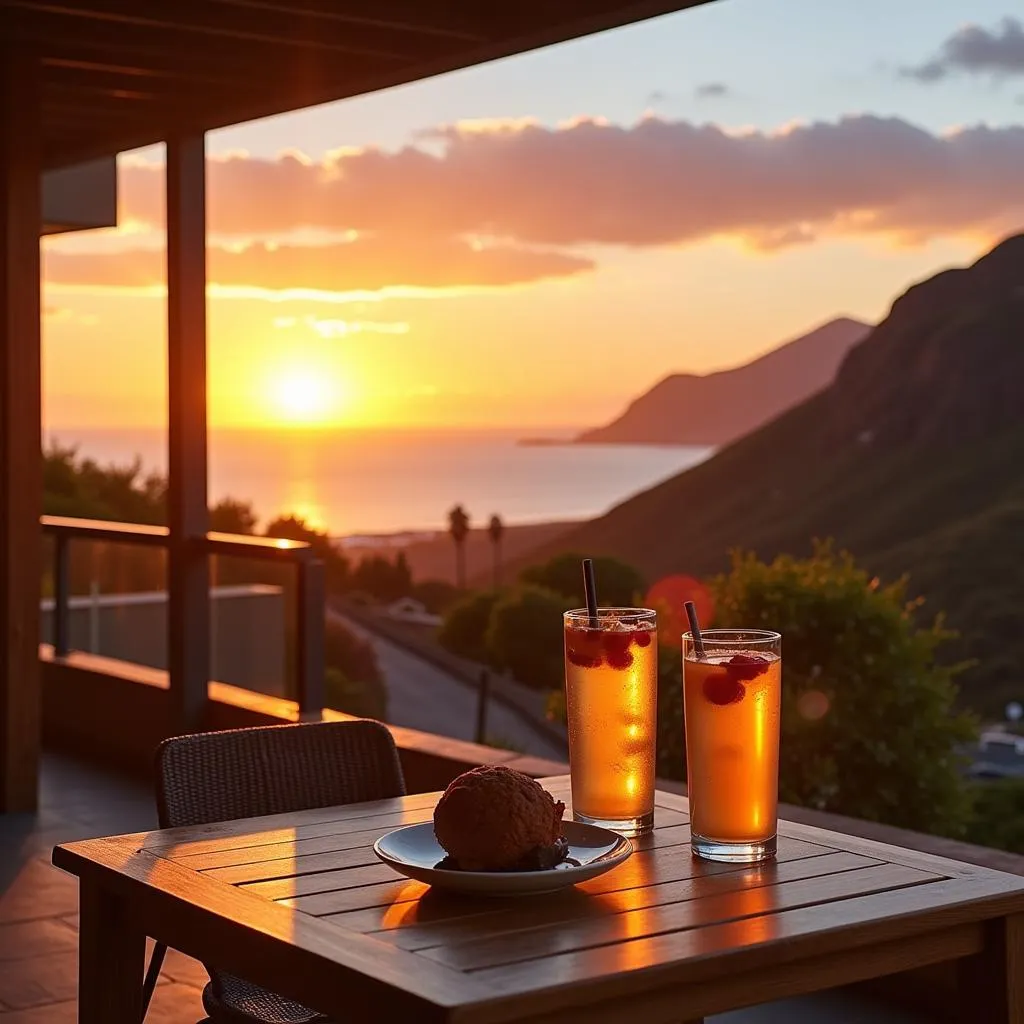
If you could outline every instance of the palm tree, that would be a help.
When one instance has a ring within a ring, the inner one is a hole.
[[[461,589],[465,589],[465,544],[470,528],[470,517],[459,503],[449,511],[449,532],[455,545],[456,557],[456,584]]]
[[[501,543],[505,529],[503,522],[498,514],[493,514],[490,520],[488,528],[488,534],[493,547],[493,580],[495,589],[499,589],[501,577]]]

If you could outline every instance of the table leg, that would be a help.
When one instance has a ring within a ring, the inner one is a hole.
[[[984,947],[979,954],[959,961],[959,1019],[967,1024],[984,1021],[993,1024],[1024,1024],[1024,913],[989,922],[986,928]]]
[[[79,1024],[139,1024],[142,1019],[142,981],[145,952],[145,936],[129,921],[125,901],[94,883],[82,879],[80,886],[79,1010]]]

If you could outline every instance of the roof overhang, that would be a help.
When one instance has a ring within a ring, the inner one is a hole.
[[[486,4],[469,0],[0,0],[0,37],[38,54],[41,62],[44,167],[62,167],[153,143],[177,134],[195,133],[389,87],[694,6],[707,0],[524,0]]]

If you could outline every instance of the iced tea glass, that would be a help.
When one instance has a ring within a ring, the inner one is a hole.
[[[573,813],[573,819],[611,829],[631,837],[645,834],[653,828],[654,811],[657,702],[657,612],[640,608],[601,608],[593,620],[585,608],[564,613],[566,702]]]
[[[753,863],[774,858],[776,847],[781,690],[781,635],[770,631],[713,629],[702,631],[703,655],[699,654],[692,633],[683,635],[684,709],[692,851],[699,857],[718,861]]]

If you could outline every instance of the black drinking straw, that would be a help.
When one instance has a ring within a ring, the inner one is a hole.
[[[590,628],[597,629],[599,625],[596,586],[593,561],[589,558],[584,558],[582,562],[585,596]]]
[[[702,659],[706,657],[706,652],[699,624],[695,605],[693,601],[687,601],[684,606],[693,640],[694,646],[698,659]]]

